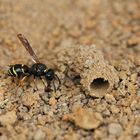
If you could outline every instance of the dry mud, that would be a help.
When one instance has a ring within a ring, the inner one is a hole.
[[[140,138],[140,0],[91,0],[87,1],[83,0],[51,0],[26,0],[22,1],[14,0],[0,0],[0,140],[45,140],[43,139],[52,140],[92,140],[90,139],[99,140],[139,140]],[[33,65],[31,58],[19,41],[16,36],[17,33],[22,33],[27,37],[34,49],[41,62],[54,69],[62,81],[61,88],[56,93],[53,91],[48,93],[44,92],[44,87],[41,81],[37,80],[38,91],[34,92],[33,78],[31,77],[24,82],[23,85],[17,88],[16,79],[13,81],[11,77],[7,76],[7,70],[9,65],[19,63]]]

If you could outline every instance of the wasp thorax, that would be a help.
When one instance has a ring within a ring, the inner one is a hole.
[[[36,63],[34,64],[33,64],[30,70],[30,73],[36,76],[43,76],[45,73],[47,67],[45,67],[47,66],[41,63]]]

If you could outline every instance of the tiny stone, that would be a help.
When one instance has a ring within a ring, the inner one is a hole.
[[[140,102],[139,100],[136,106],[136,109],[139,110],[140,110]]]
[[[135,135],[136,135],[140,133],[140,127],[135,125],[132,132],[134,136]]]
[[[36,131],[34,136],[34,140],[44,140],[45,138],[45,133],[40,129]]]
[[[116,101],[114,97],[112,96],[114,95],[106,94],[105,97],[106,101],[111,104],[116,103]]]
[[[49,100],[49,104],[51,105],[55,105],[57,102],[57,100],[53,97],[52,96]]]
[[[44,115],[39,114],[38,117],[38,124],[45,125],[46,121],[46,116]]]
[[[110,111],[106,109],[105,112],[104,110],[102,114],[105,116],[110,116]]]
[[[119,108],[114,105],[112,105],[111,108],[111,112],[115,114],[119,113],[120,109],[119,111]]]
[[[122,131],[122,126],[120,124],[116,123],[113,123],[109,124],[108,130],[111,135],[120,136],[120,134],[121,134],[123,130]]]
[[[130,106],[131,110],[134,110],[132,111],[136,110],[137,102],[136,100],[133,100]]]
[[[43,108],[43,112],[45,115],[48,114],[49,110],[48,104],[47,106],[46,104]]]
[[[80,128],[88,130],[97,128],[102,122],[103,119],[101,114],[96,112],[93,112],[91,108],[86,109],[80,108],[75,108],[73,113],[65,115],[63,118],[63,120],[67,121],[71,121],[75,123],[75,125],[79,126]]]
[[[4,114],[0,115],[0,122],[2,125],[6,125],[13,124],[15,123],[17,118],[16,111],[17,110],[14,110],[10,111]]]
[[[39,99],[39,95],[38,94],[34,94],[29,92],[28,94],[28,92],[26,93],[21,97],[21,102],[22,100],[23,105],[30,107],[35,104],[37,104]]]
[[[137,96],[139,96],[140,98],[140,90],[137,91]]]

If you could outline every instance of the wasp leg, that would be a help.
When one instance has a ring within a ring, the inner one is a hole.
[[[19,82],[18,86],[21,86],[26,78],[28,77],[26,76],[24,76]]]
[[[22,85],[24,81],[27,77],[28,76],[24,76],[24,78],[23,76],[21,80],[19,76],[17,80],[18,80],[16,91],[16,94],[20,86],[22,86]]]
[[[53,90],[50,88],[51,86],[51,81],[47,81],[47,86],[45,90],[47,92],[49,92]]]
[[[43,84],[44,84],[45,90],[45,92],[47,88],[48,90],[48,84],[47,86],[45,81],[41,76],[40,79],[41,79]]]
[[[34,89],[33,88],[34,92],[38,91],[38,88],[36,82],[36,77],[34,75],[34,80],[33,80],[35,88]]]
[[[15,77],[11,77],[11,81],[13,84],[12,83],[13,87],[11,87],[11,84],[8,86],[10,90],[15,89],[17,88],[18,84],[18,82],[16,78]]]

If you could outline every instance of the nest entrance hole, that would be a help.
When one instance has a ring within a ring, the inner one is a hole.
[[[91,84],[90,87],[91,91],[94,92],[96,93],[94,94],[98,93],[96,94],[104,94],[107,90],[109,87],[109,81],[104,79],[105,78],[96,78],[98,79],[94,79]]]

